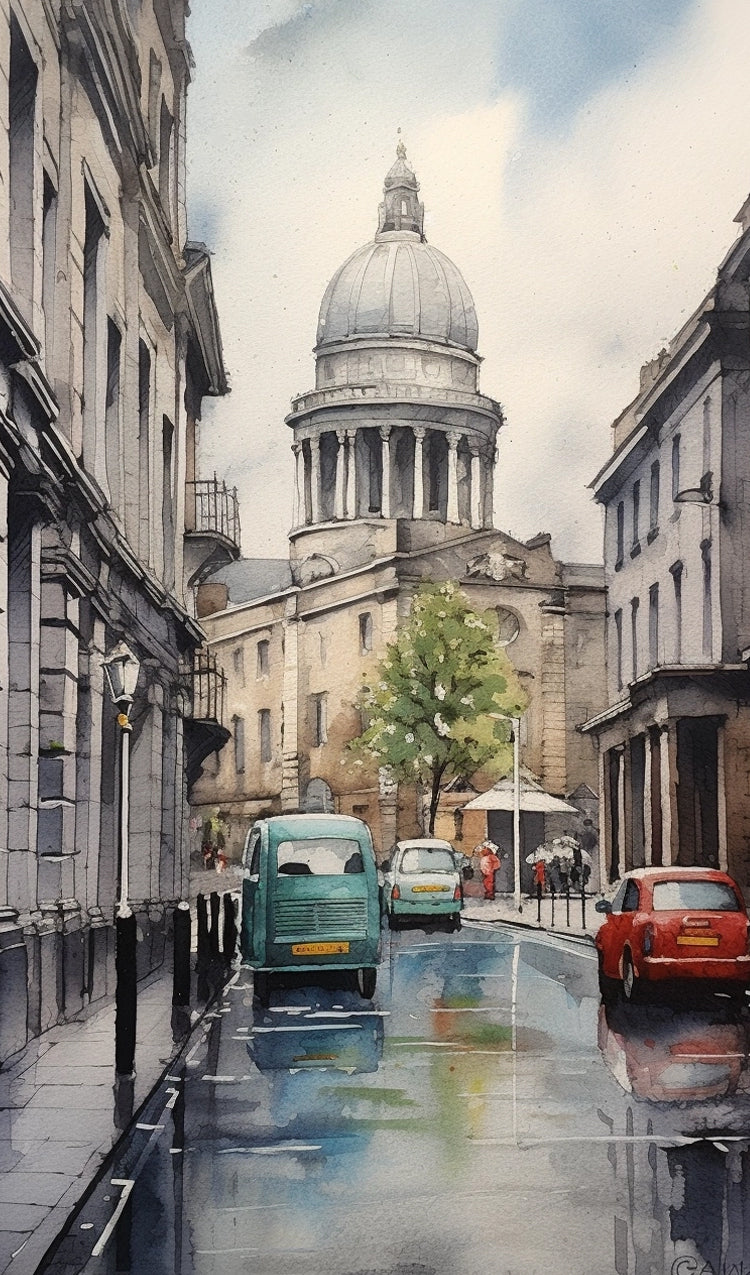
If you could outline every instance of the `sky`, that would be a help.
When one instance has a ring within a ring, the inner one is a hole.
[[[283,423],[293,396],[314,386],[313,350],[318,310],[327,282],[344,259],[374,236],[384,176],[394,159],[399,127],[421,186],[427,239],[457,263],[474,297],[479,319],[482,392],[501,401],[507,422],[498,438],[495,525],[522,539],[549,530],[557,558],[601,562],[601,515],[587,486],[611,452],[611,423],[637,393],[640,366],[658,353],[699,305],[739,229],[732,221],[750,190],[750,119],[747,108],[748,0],[457,0],[200,0],[194,0],[188,30],[196,66],[188,98],[188,220],[190,237],[209,246],[231,394],[207,404],[200,436],[202,472],[216,472],[239,489],[245,556],[284,556],[292,514],[291,430]]]

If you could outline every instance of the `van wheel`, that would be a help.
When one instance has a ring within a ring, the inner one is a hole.
[[[448,926],[448,930],[455,932],[461,930],[461,918],[460,913],[454,913],[449,919]]]
[[[265,971],[256,970],[254,973],[253,984],[254,995],[262,1009],[268,1008],[270,1001],[270,975]]]
[[[388,915],[388,924],[391,931],[396,930],[400,928],[400,923],[398,918],[391,912]]]
[[[374,968],[359,968],[356,973],[356,979],[357,989],[362,999],[371,1000],[375,993],[377,973]]]

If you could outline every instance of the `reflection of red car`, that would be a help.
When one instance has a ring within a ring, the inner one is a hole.
[[[740,1020],[715,1021],[715,1015],[690,1013],[665,1017],[661,1008],[644,1009],[621,1004],[615,1007],[599,1006],[598,1044],[609,1069],[624,1089],[639,1098],[657,1102],[700,1101],[735,1093],[747,1058],[747,1033]]]
[[[750,980],[750,955],[748,947],[748,916],[740,889],[728,874],[707,868],[645,868],[626,874],[612,902],[600,899],[595,908],[608,916],[595,937],[599,956],[600,989],[605,1000],[620,992],[629,1000],[635,998],[645,983],[673,980],[709,980],[727,985],[727,990],[741,995]]]

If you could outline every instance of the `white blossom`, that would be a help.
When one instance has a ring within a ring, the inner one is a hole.
[[[433,720],[437,733],[444,738],[450,735],[450,727],[441,717],[440,713],[435,713]]]
[[[391,736],[396,734],[396,727],[394,723],[389,723],[385,728],[385,733]]]
[[[438,700],[442,702],[446,696],[446,689],[441,683],[437,683],[435,687],[435,694]]]
[[[474,700],[472,695],[467,695],[460,698],[460,703],[468,707],[474,707]]]
[[[404,737],[405,742],[410,744],[415,742],[414,741],[415,738],[412,732],[407,732]]]

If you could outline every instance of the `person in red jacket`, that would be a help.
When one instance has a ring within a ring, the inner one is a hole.
[[[496,852],[497,848],[492,842],[485,842],[481,849],[479,864],[484,886],[484,900],[495,900],[495,874],[502,864]]]
[[[540,859],[534,863],[534,880],[537,897],[544,892],[546,883],[546,872],[544,860]]]

